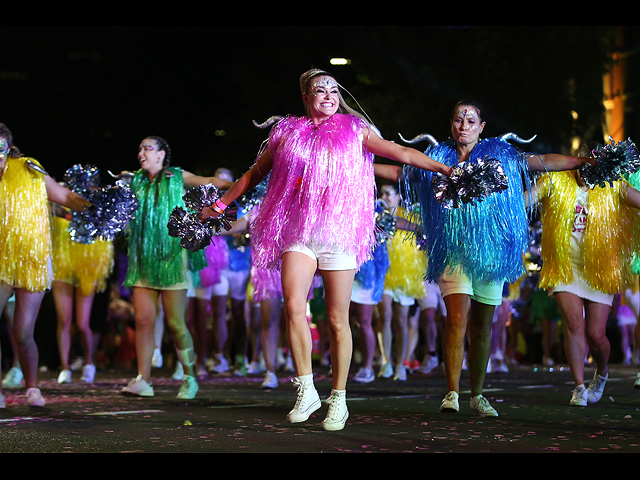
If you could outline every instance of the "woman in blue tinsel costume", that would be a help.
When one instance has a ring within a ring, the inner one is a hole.
[[[527,200],[533,189],[532,172],[574,169],[583,165],[589,159],[555,154],[537,154],[525,153],[507,142],[518,137],[509,134],[494,138],[480,139],[485,123],[483,109],[475,102],[460,102],[454,107],[451,122],[452,139],[442,143],[434,142],[425,153],[430,157],[449,166],[471,166],[493,159],[499,162],[507,184],[503,190],[490,193],[477,201],[446,203],[438,201],[432,182],[436,178],[432,173],[415,168],[405,168],[385,165],[377,167],[376,176],[399,181],[405,202],[422,205],[417,220],[428,257],[426,280],[439,283],[448,313],[443,338],[444,362],[447,376],[448,392],[440,407],[441,412],[457,412],[459,408],[459,390],[464,350],[465,334],[469,325],[469,346],[468,359],[471,387],[470,407],[483,417],[499,415],[482,394],[490,348],[490,332],[495,309],[502,301],[502,290],[505,282],[513,282],[524,274],[523,256],[527,248],[529,215],[526,208]],[[474,188],[484,179],[476,177],[471,179],[468,186]]]

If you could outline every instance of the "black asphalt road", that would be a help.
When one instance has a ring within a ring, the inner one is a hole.
[[[289,376],[282,374],[280,388],[266,391],[260,389],[261,378],[224,376],[201,380],[199,397],[192,401],[180,401],[175,398],[180,383],[170,379],[170,371],[154,370],[156,396],[150,399],[123,397],[118,391],[134,375],[133,371],[98,372],[95,384],[57,385],[55,372],[41,374],[41,388],[48,404],[42,409],[28,408],[24,403],[24,390],[3,390],[8,407],[0,412],[0,453],[448,453],[589,453],[640,452],[640,391],[632,388],[638,372],[635,368],[613,365],[603,400],[587,407],[568,407],[572,386],[570,371],[560,368],[550,371],[524,365],[507,373],[487,375],[485,394],[501,415],[497,418],[480,418],[469,410],[466,379],[461,396],[461,411],[456,414],[442,414],[437,410],[446,390],[443,374],[413,375],[406,381],[379,380],[367,385],[350,384],[348,390],[349,422],[342,432],[324,432],[320,425],[326,408],[303,424],[289,425],[284,418],[295,402],[295,391]],[[331,389],[331,380],[326,369],[317,369],[316,383],[322,397]],[[587,368],[587,378],[591,378],[594,370]]]

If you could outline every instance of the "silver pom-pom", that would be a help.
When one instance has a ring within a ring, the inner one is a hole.
[[[90,197],[91,192],[99,188],[100,182],[99,170],[95,166],[86,164],[77,164],[66,170],[63,179],[63,183],[67,188],[76,193],[86,200]],[[68,229],[71,238],[74,242],[84,244],[93,244],[98,236],[93,223],[86,224],[88,214],[84,212],[72,211]]]
[[[125,229],[131,219],[133,219],[138,208],[138,202],[137,198],[129,186],[123,183],[117,182],[116,185],[111,185],[91,191],[87,197],[91,205],[80,214],[82,230],[76,231],[76,236],[83,234],[95,239],[99,238],[103,240],[112,241]]]
[[[209,246],[213,235],[213,229],[206,225],[201,223],[197,214],[188,212],[184,209],[180,207],[176,207],[170,215],[168,226],[170,236],[182,239],[180,242],[182,247],[192,252],[196,252]]]
[[[607,145],[599,145],[592,151],[592,155],[596,160],[595,165],[585,164],[579,171],[582,178],[589,188],[611,186],[614,181],[621,180],[626,175],[634,173],[640,169],[640,159],[636,145],[629,139],[617,143],[610,137],[611,144]]]
[[[200,212],[203,208],[212,206],[219,197],[218,188],[211,184],[207,184],[191,188],[184,194],[183,198],[186,208],[194,212]]]
[[[498,160],[487,157],[483,159],[465,162],[454,167],[449,177],[441,174],[435,175],[432,180],[432,185],[437,201],[447,209],[457,208],[464,204],[474,204],[479,201],[483,201],[486,197],[495,192],[505,191],[508,187],[508,180],[502,166]]]
[[[195,252],[208,247],[214,235],[218,235],[224,230],[231,230],[232,222],[237,219],[237,205],[230,205],[218,218],[209,218],[203,222],[199,221],[200,212],[206,207],[212,207],[219,196],[218,188],[211,184],[190,188],[183,197],[187,210],[181,207],[176,207],[171,213],[168,224],[169,235],[181,239],[181,245],[189,251]]]
[[[387,208],[381,211],[376,213],[375,218],[376,225],[375,234],[376,240],[378,245],[381,245],[392,239],[395,235],[397,228],[397,222],[395,217]]]
[[[96,188],[100,185],[100,176],[98,168],[92,165],[84,165],[78,164],[66,170],[63,181],[69,189],[77,193],[86,199],[92,190]]]

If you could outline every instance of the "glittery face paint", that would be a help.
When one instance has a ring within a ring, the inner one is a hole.
[[[164,152],[159,150],[158,149],[154,141],[148,140],[144,140],[139,147],[138,155],[138,159],[142,168],[146,170],[154,169],[162,166],[164,158]]]
[[[0,179],[4,169],[9,151],[10,151],[10,148],[7,141],[4,138],[0,138]]]
[[[321,77],[317,82],[313,83],[310,90],[312,95],[318,95],[319,91],[326,90],[331,90],[335,89],[336,94],[338,91],[338,83],[331,77],[325,76],[327,77]]]
[[[340,98],[338,83],[332,77],[324,76],[319,78],[311,85],[309,94],[304,96],[304,100],[308,107],[311,117],[318,123],[320,123],[333,115],[338,111]]]
[[[457,115],[459,117],[466,118],[470,120],[476,119],[477,121],[476,113],[475,111],[467,109],[468,108],[462,108],[458,110]]]
[[[460,106],[451,122],[453,136],[457,143],[462,144],[472,144],[478,141],[479,137],[483,130],[484,126],[484,122],[480,122],[479,116],[477,111],[474,107],[466,106]]]
[[[1,140],[0,138],[0,158],[6,158],[8,154],[10,149],[7,140],[2,138]]]

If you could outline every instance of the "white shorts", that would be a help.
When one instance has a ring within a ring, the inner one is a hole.
[[[503,300],[503,292],[504,282],[489,282],[477,280],[472,278],[463,271],[459,265],[454,268],[448,267],[438,280],[438,284],[443,298],[452,294],[465,294],[469,295],[471,299],[484,304],[497,306],[501,304]]]
[[[220,273],[220,282],[208,287],[201,287],[193,288],[188,291],[188,297],[204,300],[208,300],[215,296],[225,296],[229,295],[232,299],[241,301],[246,299],[248,285],[250,277],[250,271],[238,271],[222,270]]]
[[[364,288],[356,282],[354,282],[351,297],[352,302],[364,305],[375,305],[380,302],[377,302],[372,298],[374,290],[373,288],[369,289]]]
[[[199,300],[210,300],[212,295],[213,285],[208,287],[199,287],[193,288],[188,290],[187,295],[188,298],[195,298]]]
[[[250,279],[250,270],[241,271],[221,270],[221,281],[217,284],[212,286],[212,296],[225,296],[228,294],[233,300],[246,300],[248,283]]]
[[[417,300],[413,297],[408,295],[398,290],[393,290],[385,289],[383,294],[392,297],[392,301],[403,306],[409,306],[413,305]]]
[[[446,309],[440,289],[438,285],[436,284],[425,282],[424,284],[426,295],[418,300],[418,303],[421,309],[421,310],[430,309],[435,309],[439,311],[442,315],[446,315]]]
[[[294,245],[284,250],[283,253],[292,252],[302,253],[308,256],[317,262],[318,268],[320,270],[350,270],[357,269],[357,263],[355,255],[336,253],[327,247],[321,246]]]

